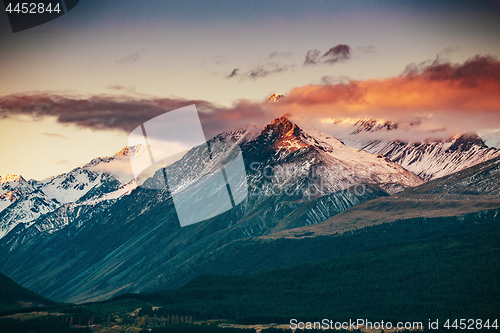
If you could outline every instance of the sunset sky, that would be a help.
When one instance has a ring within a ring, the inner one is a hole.
[[[132,1],[81,0],[75,8],[60,18],[26,31],[12,33],[6,13],[0,15],[0,128],[3,140],[0,156],[0,174],[20,174],[27,178],[41,179],[67,171],[84,164],[94,157],[112,155],[127,145],[128,133],[141,123],[164,112],[189,104],[196,104],[207,135],[252,123],[260,124],[288,112],[298,117],[305,117],[321,130],[328,132],[331,120],[341,117],[370,117],[400,121],[423,120],[429,131],[438,131],[443,137],[463,131],[490,133],[500,129],[500,2],[493,1],[390,1]],[[285,94],[286,98],[276,104],[262,103],[272,93]]]

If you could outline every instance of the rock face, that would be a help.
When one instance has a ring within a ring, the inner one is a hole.
[[[421,184],[420,178],[384,157],[346,146],[337,139],[314,130],[304,130],[284,116],[269,124],[258,134],[253,128],[225,133],[213,138],[208,145],[215,147],[221,142],[239,143],[244,158],[249,192],[247,198],[233,209],[200,223],[181,228],[169,190],[148,190],[148,183],[158,182],[163,173],[161,169],[140,188],[133,183],[122,185],[108,181],[102,182],[104,175],[97,176],[75,169],[69,174],[48,181],[53,189],[78,189],[79,180],[84,180],[85,194],[75,200],[75,196],[51,196],[59,205],[30,222],[17,224],[0,241],[0,271],[12,277],[27,287],[55,300],[81,302],[108,298],[118,293],[176,287],[180,286],[202,273],[211,271],[210,258],[223,254],[225,245],[232,242],[262,235],[268,235],[291,228],[318,223],[356,204]],[[189,186],[196,186],[211,176],[198,170],[210,170],[229,163],[231,156],[228,150],[213,150],[209,160],[194,147],[178,161],[166,167],[170,174],[182,173],[189,176]],[[127,155],[134,149],[128,149],[120,154]]]

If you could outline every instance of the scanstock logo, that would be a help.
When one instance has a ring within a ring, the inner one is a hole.
[[[243,201],[248,196],[248,187],[245,167],[241,151],[237,144],[218,140],[207,141],[195,105],[190,105],[163,114],[151,119],[134,129],[129,135],[128,144],[135,147],[130,159],[134,176],[139,184],[141,176],[146,179],[141,186],[150,189],[168,189],[171,193],[177,215],[182,227],[199,222],[218,215],[234,207]]]
[[[63,15],[72,9],[78,4],[79,0],[54,0],[50,1],[36,0],[26,0],[18,1],[4,0],[5,10],[8,16],[12,30],[14,33],[35,27],[55,19]]]

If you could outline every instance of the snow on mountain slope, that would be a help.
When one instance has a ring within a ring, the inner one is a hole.
[[[213,140],[221,140],[237,144],[242,144],[250,141],[254,139],[261,133],[261,129],[254,125],[249,125],[248,127],[230,131],[227,131],[219,134],[214,137]]]
[[[66,204],[72,204],[80,201],[91,205],[103,200],[112,200],[130,191],[136,187],[131,171],[129,160],[130,156],[145,148],[137,146],[125,148],[115,155],[110,157],[97,157],[82,167],[75,168],[69,172],[40,181],[33,180],[25,181],[23,177],[19,176],[8,175],[0,178],[0,239],[19,224],[23,224],[28,227],[38,218],[42,215],[49,213]],[[41,229],[48,230],[52,228],[51,226],[42,226]]]
[[[347,145],[375,154],[379,154],[411,171],[426,181],[448,175],[496,157],[500,155],[500,150],[495,148],[489,148],[476,133],[466,133],[460,134],[446,140],[437,140],[421,142],[407,142],[399,140],[375,139],[365,137],[364,132],[385,132],[399,129],[396,122],[376,122],[372,120],[360,120],[354,124],[353,131],[349,134],[338,137]]]
[[[313,179],[317,179],[316,186],[322,194],[326,194],[345,189],[357,184],[400,184],[402,188],[418,186],[423,181],[399,165],[390,161],[382,156],[378,156],[364,151],[347,146],[337,139],[312,128],[304,130],[295,124],[289,121],[287,115],[275,120],[265,128],[258,140],[270,141],[274,156],[271,160],[282,162],[276,172],[277,177],[276,182],[284,185],[298,175],[306,173],[311,175]],[[285,162],[291,155],[301,153],[303,157],[289,164]]]
[[[8,175],[10,174],[0,177],[0,212],[19,199],[25,195],[32,193],[35,189],[35,187],[24,179],[22,176],[16,175]]]
[[[29,194],[25,195],[22,199],[17,201],[10,205],[0,213],[0,239],[19,224],[25,223],[28,224],[41,216],[54,210],[61,205],[57,202],[49,198],[41,190],[36,190]]]
[[[114,187],[105,191],[115,190],[119,187],[130,182],[133,178],[129,160],[130,156],[145,148],[146,147],[126,147],[114,156],[108,157],[99,157],[94,159],[82,167],[76,168],[67,173],[56,176],[41,186],[40,189],[51,198],[55,199],[61,203],[75,202],[86,195],[91,190],[95,190],[109,183],[117,183]]]
[[[61,203],[75,202],[82,197],[93,188],[101,186],[101,185],[114,179],[114,177],[102,172],[95,172],[82,168],[77,168],[66,174],[63,174],[58,176],[40,188],[47,196],[56,200]]]
[[[481,137],[484,141],[487,146],[489,147],[498,148],[500,149],[500,130],[492,132],[491,132],[481,135]]]

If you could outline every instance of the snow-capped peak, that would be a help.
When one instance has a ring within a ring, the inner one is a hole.
[[[356,134],[362,132],[371,132],[383,130],[394,130],[398,128],[398,122],[386,120],[379,120],[371,118],[364,119],[358,119],[354,124],[358,128],[351,133]]]
[[[225,141],[239,144],[244,143],[250,141],[260,134],[261,130],[254,125],[249,125],[248,127],[235,130],[229,131],[224,132],[217,135],[212,139],[217,140],[221,140]]]
[[[26,182],[24,178],[22,176],[18,175],[6,174],[6,175],[2,177],[0,175],[0,184],[2,184],[10,182]]]
[[[500,150],[488,147],[482,139],[475,132],[465,132],[443,139],[424,140],[420,142],[411,142],[387,138],[372,136],[373,132],[378,131],[382,134],[382,130],[397,130],[397,123],[387,123],[371,126],[372,122],[367,122],[369,128],[364,131],[357,129],[350,133],[340,136],[340,138],[346,145],[364,150],[374,154],[379,154],[411,171],[426,181],[444,176],[485,161],[500,155]]]
[[[286,96],[279,94],[275,93],[271,95],[267,100],[268,101],[277,102],[282,98]]]
[[[267,125],[259,136],[244,147],[244,152],[248,158],[259,161],[259,165],[272,166],[276,173],[276,186],[285,187],[292,183],[297,175],[315,175],[308,180],[315,183],[322,194],[326,194],[345,189],[358,184],[377,184],[381,186],[391,186],[396,184],[395,188],[386,190],[391,194],[410,186],[417,186],[423,182],[420,178],[396,164],[383,157],[368,153],[364,151],[346,146],[339,140],[327,134],[321,132],[306,124],[304,128],[290,120],[291,115],[284,115]]]
[[[264,128],[264,132],[269,132],[267,131],[271,130],[275,133],[284,133],[289,131],[295,128],[297,128],[297,125],[289,120],[290,114],[286,114],[282,116],[282,117],[274,119],[273,121]]]
[[[130,157],[136,155],[146,149],[147,149],[147,146],[144,146],[140,144],[136,144],[138,145],[124,147],[123,149],[122,149],[117,153],[113,156],[117,156]]]

